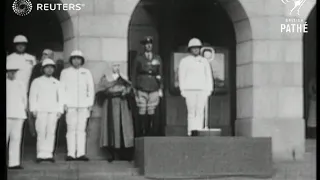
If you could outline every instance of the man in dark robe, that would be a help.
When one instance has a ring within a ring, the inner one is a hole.
[[[111,155],[108,159],[109,162],[115,160],[115,155],[118,154],[123,158],[130,161],[132,158],[134,142],[134,130],[132,116],[128,100],[130,95],[133,95],[131,85],[126,76],[122,75],[120,72],[119,64],[115,62],[112,66],[112,71],[108,71],[108,73],[103,76],[100,82],[100,86],[101,90],[97,94],[96,99],[99,105],[102,106],[101,132],[100,135],[100,147],[108,150]],[[124,157],[125,155],[129,155],[128,157]]]

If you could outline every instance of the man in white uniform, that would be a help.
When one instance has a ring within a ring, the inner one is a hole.
[[[16,79],[16,73],[20,67],[20,63],[21,59],[17,58],[16,60],[7,61],[7,68],[6,91],[6,119],[7,117],[6,124],[6,132],[7,130],[6,139],[9,150],[9,156],[8,169],[22,169],[24,168],[20,165],[20,161],[21,151],[20,153],[21,146],[22,132],[24,120],[26,119],[27,99],[26,91],[25,90],[24,83]]]
[[[208,60],[200,55],[200,51],[202,44],[200,40],[196,38],[194,38],[189,41],[188,48],[190,55],[182,59],[179,65],[179,84],[181,95],[185,98],[187,106],[188,114],[188,136],[191,136],[192,130],[202,130],[204,126],[204,112],[205,106],[207,102],[208,97],[212,94],[213,88],[213,80],[211,68]]]
[[[86,148],[86,133],[87,119],[89,118],[90,114],[94,101],[94,94],[95,96],[93,78],[91,72],[87,69],[82,67],[85,61],[85,59],[81,51],[77,50],[72,52],[69,60],[71,65],[69,68],[63,70],[61,74],[60,80],[64,87],[65,95],[65,102],[66,104],[65,109],[67,112],[66,116],[67,130],[67,136],[66,134],[67,141],[68,155],[66,159],[68,161],[78,160],[85,161],[90,160],[85,156]]]
[[[13,53],[8,56],[7,61],[15,60],[19,60],[20,62],[21,67],[17,73],[16,78],[24,83],[25,88],[26,92],[28,92],[29,82],[33,67],[36,65],[36,59],[34,56],[27,53],[26,52],[27,45],[28,41],[26,37],[22,35],[18,35],[14,38],[13,42],[15,46],[16,50],[17,51]]]
[[[62,87],[57,79],[53,77],[53,75],[55,68],[55,64],[53,60],[48,58],[43,60],[42,65],[42,70],[44,74],[36,79],[32,82],[30,90],[29,103],[30,110],[36,119],[35,125],[37,134],[37,162],[48,161],[55,162],[53,155],[57,122],[64,110],[64,106],[63,101],[64,99],[63,94]]]

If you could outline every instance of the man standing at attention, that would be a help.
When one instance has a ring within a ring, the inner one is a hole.
[[[181,95],[185,98],[187,107],[188,115],[188,124],[187,122],[188,130],[188,136],[191,136],[192,130],[202,130],[204,127],[204,111],[208,98],[212,94],[213,88],[213,80],[212,71],[208,60],[200,55],[200,51],[202,44],[200,40],[196,38],[192,38],[189,42],[188,46],[188,50],[190,55],[184,58],[180,61],[179,68],[179,86],[181,93]]]
[[[16,74],[20,67],[20,62],[22,61],[17,58],[13,60],[7,60],[7,67],[6,90],[6,118],[7,116],[6,125],[6,138],[8,150],[9,159],[8,166],[9,169],[24,169],[21,165],[21,144],[23,133],[22,134],[24,120],[26,119],[27,97],[25,90],[24,83],[16,79]]]
[[[37,78],[32,82],[30,90],[29,102],[30,106],[30,110],[35,118],[36,117],[35,125],[37,133],[37,162],[48,161],[55,162],[53,155],[55,139],[56,131],[58,120],[63,112],[64,105],[63,103],[64,99],[62,89],[59,81],[55,78],[53,76],[56,66],[52,59],[47,58],[42,61],[42,67],[43,75]]]
[[[85,59],[81,51],[76,50],[71,53],[69,61],[71,65],[69,68],[64,69],[61,73],[60,81],[63,87],[63,91],[65,92],[65,103],[67,131],[67,145],[68,153],[66,161],[80,160],[81,161],[88,161],[89,159],[85,156],[86,152],[86,133],[87,121],[90,116],[93,104],[94,104],[94,95],[95,97],[93,77],[91,73],[88,69],[81,67],[85,64]]]
[[[28,92],[29,82],[31,74],[33,68],[36,64],[36,59],[34,56],[27,53],[26,52],[27,45],[28,41],[26,37],[22,35],[18,35],[14,38],[13,42],[15,46],[15,52],[9,55],[7,59],[9,59],[6,61],[15,60],[19,60],[21,65],[21,70],[20,68],[16,75],[16,78],[24,83],[25,91]]]
[[[136,132],[142,136],[151,135],[155,132],[150,132],[153,128],[152,126],[155,122],[156,117],[155,114],[155,110],[159,104],[160,99],[163,95],[162,65],[162,61],[159,55],[153,54],[153,38],[149,36],[142,39],[141,43],[144,47],[145,52],[137,56],[138,57],[134,60],[132,72],[132,83],[135,90],[135,96],[137,104],[139,111],[139,115],[138,120],[140,125],[142,125],[141,132]]]

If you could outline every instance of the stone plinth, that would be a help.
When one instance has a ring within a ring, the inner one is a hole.
[[[135,166],[139,168],[139,172],[148,178],[207,178],[225,176],[252,176],[264,178],[271,177],[273,173],[272,162],[271,138],[255,138],[233,137],[152,137],[136,138]]]

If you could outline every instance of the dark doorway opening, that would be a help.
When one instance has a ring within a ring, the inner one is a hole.
[[[314,90],[314,85],[316,85],[317,71],[316,65],[317,61],[317,52],[316,54],[317,48],[316,39],[317,33],[316,29],[317,23],[316,10],[315,6],[309,15],[307,20],[308,28],[308,33],[305,33],[303,39],[303,66],[304,74],[303,72],[304,100],[304,118],[306,121],[306,137],[307,139],[311,138],[312,139],[316,138],[316,122],[317,118],[316,111],[316,96],[314,96],[316,90]]]

